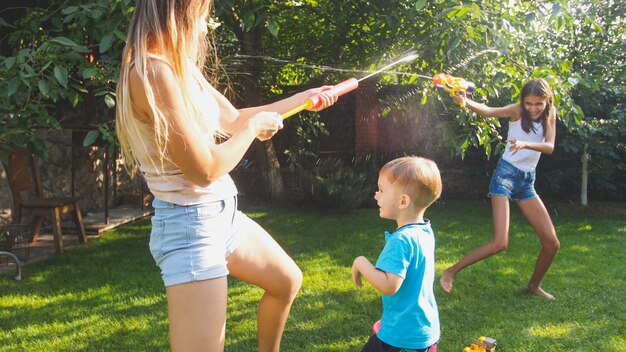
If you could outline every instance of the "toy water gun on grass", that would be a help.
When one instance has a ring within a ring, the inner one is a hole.
[[[462,78],[452,76],[448,74],[439,73],[434,75],[432,79],[435,89],[442,89],[450,94],[451,98],[462,93],[473,93],[475,89],[474,83],[467,81]],[[463,108],[465,108],[465,103],[464,101],[459,105]]]
[[[497,343],[495,339],[488,337],[482,336],[475,340],[472,340],[470,346],[463,349],[463,352],[495,352],[496,350]]]

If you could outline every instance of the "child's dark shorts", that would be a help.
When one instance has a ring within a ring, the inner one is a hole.
[[[434,344],[426,348],[420,349],[414,349],[400,348],[392,346],[380,340],[376,334],[371,336],[367,343],[360,352],[437,352],[437,343]]]
[[[519,201],[534,198],[538,196],[534,188],[534,184],[536,177],[536,173],[535,169],[527,172],[519,169],[510,163],[502,159],[500,159],[491,179],[488,196],[490,197],[498,195],[502,195],[514,200]]]

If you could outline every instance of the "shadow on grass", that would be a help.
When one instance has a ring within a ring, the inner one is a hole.
[[[2,331],[8,332],[1,335],[0,344],[6,346],[23,346],[33,350],[47,350],[58,342],[58,348],[65,350],[68,345],[74,350],[160,350],[167,345],[167,313],[163,286],[158,272],[147,248],[147,240],[149,232],[148,221],[125,226],[123,231],[111,232],[84,245],[68,249],[65,253],[44,261],[31,263],[24,266],[22,282],[1,279],[0,292],[10,306],[0,312]]]
[[[556,214],[551,214],[561,243],[561,250],[541,286],[557,295],[557,301],[550,302],[532,294],[526,289],[540,249],[540,244],[533,230],[516,207],[511,205],[510,243],[507,250],[465,269],[458,276],[452,294],[445,294],[436,281],[435,286],[443,328],[441,347],[443,351],[459,351],[473,339],[482,336],[492,336],[498,339],[501,351],[531,351],[535,350],[564,351],[585,350],[588,345],[607,350],[619,350],[624,346],[626,322],[622,317],[626,315],[626,274],[623,269],[626,255],[622,248],[626,247],[626,218],[612,214],[584,214],[562,210]],[[394,229],[395,223],[379,219],[377,209],[359,210],[352,214],[335,216],[306,209],[290,211],[284,214],[279,210],[257,211],[250,209],[251,216],[268,229],[296,260],[304,272],[316,270],[317,264],[313,258],[332,258],[321,260],[344,270],[343,280],[349,281],[351,261],[358,255],[364,255],[374,262],[384,244],[383,231]],[[474,202],[453,202],[437,205],[427,211],[426,217],[432,220],[437,239],[437,275],[472,249],[489,241],[493,232],[490,203],[478,204]],[[360,319],[351,312],[366,309],[366,319],[372,322],[378,319],[380,306],[379,296],[373,291],[366,307],[343,309],[343,313],[353,328]],[[366,328],[358,334],[346,331],[345,340],[358,339],[362,342],[369,332]],[[347,302],[355,302],[356,293],[347,292],[343,298]],[[319,307],[325,314],[334,310]],[[333,329],[328,323],[325,327]]]
[[[561,250],[542,285],[557,296],[557,301],[550,302],[528,293],[525,288],[539,250],[539,243],[531,228],[517,210],[512,210],[510,245],[506,251],[474,265],[459,273],[452,294],[445,294],[435,282],[443,330],[440,350],[461,351],[473,337],[490,336],[499,340],[498,351],[573,351],[595,349],[615,352],[623,347],[626,328],[625,275],[626,220],[562,212],[553,218],[561,243]],[[131,224],[49,260],[25,265],[23,282],[14,282],[8,275],[0,277],[0,345],[6,351],[159,351],[168,349],[167,309],[162,281],[148,249],[149,221]],[[395,223],[379,219],[377,209],[363,209],[348,215],[332,215],[305,208],[248,207],[245,211],[269,231],[302,268],[305,281],[291,312],[283,340],[283,351],[358,351],[371,333],[371,326],[381,315],[380,295],[368,284],[359,291],[351,282],[350,267],[355,256],[364,255],[374,262],[384,244],[384,230],[393,230]],[[492,236],[490,204],[471,202],[440,203],[427,212],[437,236],[437,274]],[[230,278],[226,351],[256,351],[256,311],[262,290]]]

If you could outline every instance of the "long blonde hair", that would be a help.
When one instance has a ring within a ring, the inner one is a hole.
[[[154,168],[158,169],[150,156],[155,152],[150,144],[156,147],[161,166],[165,160],[169,160],[166,148],[170,128],[167,119],[167,107],[158,107],[155,100],[155,92],[159,87],[152,86],[149,79],[148,61],[150,57],[150,50],[158,50],[158,54],[172,69],[176,78],[175,82],[171,82],[184,98],[184,113],[182,117],[196,130],[204,131],[213,135],[217,132],[216,126],[211,126],[192,99],[192,85],[196,84],[193,71],[199,68],[204,69],[207,59],[214,65],[219,65],[213,43],[208,36],[201,35],[198,29],[203,15],[211,12],[214,0],[137,0],[134,14],[130,24],[126,46],[123,52],[119,79],[117,86],[116,129],[126,166],[131,169],[143,160],[152,160]],[[130,73],[132,69],[136,70],[142,80],[146,98],[152,110],[152,123],[150,127],[153,132],[151,141],[143,141],[140,124],[146,124],[137,117],[131,100],[129,84]]]

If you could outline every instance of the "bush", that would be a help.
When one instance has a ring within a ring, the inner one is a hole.
[[[321,207],[327,210],[332,210],[344,213],[348,212],[354,209],[360,208],[372,203],[373,196],[376,189],[376,180],[377,174],[370,163],[367,161],[353,165],[348,164],[339,159],[331,158],[319,160],[314,170],[314,174],[311,178],[313,201]]]

